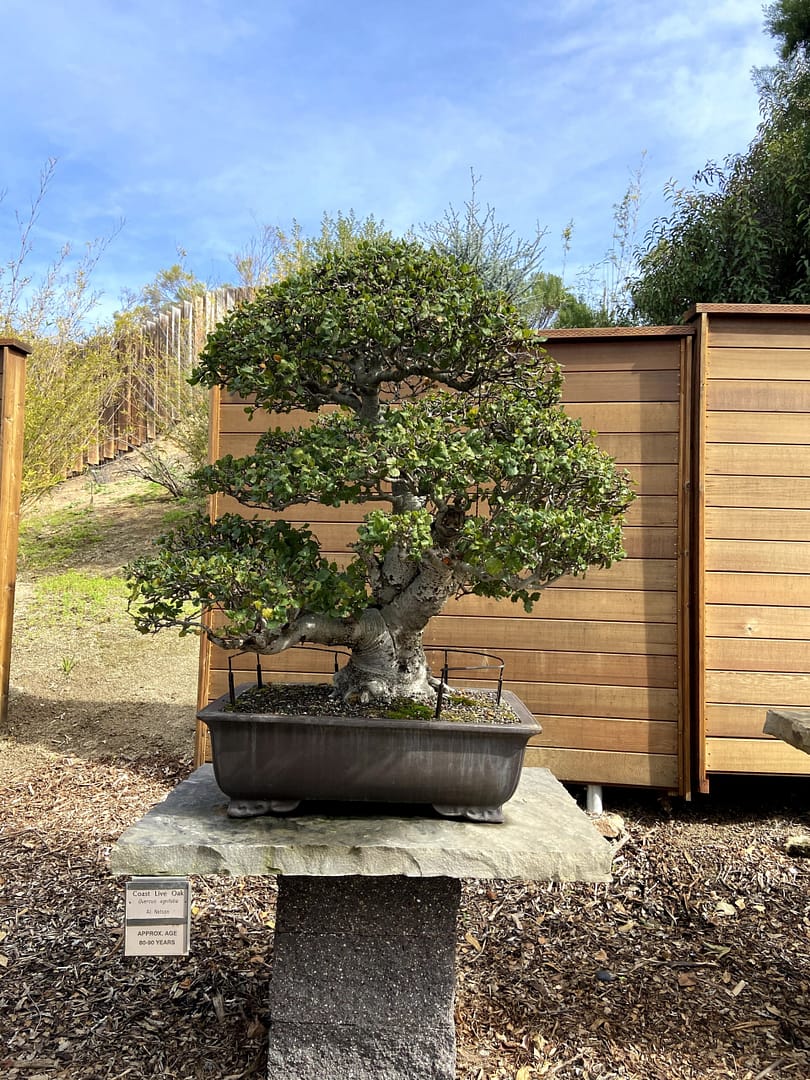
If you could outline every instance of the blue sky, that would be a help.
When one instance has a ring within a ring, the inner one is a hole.
[[[15,211],[26,214],[45,160],[57,158],[56,171],[36,229],[30,269],[44,263],[66,242],[78,247],[124,223],[96,271],[95,285],[105,293],[100,313],[117,307],[122,288],[137,289],[186,250],[189,269],[213,284],[235,277],[229,259],[263,223],[285,226],[294,218],[314,233],[324,211],[373,214],[396,232],[441,217],[450,203],[460,209],[469,195],[471,170],[479,177],[478,196],[522,236],[547,227],[546,270],[561,271],[561,230],[573,218],[574,232],[565,277],[600,260],[611,243],[612,213],[645,151],[640,232],[664,209],[663,188],[670,177],[686,183],[701,165],[747,147],[759,117],[750,68],[774,60],[774,41],[764,33],[761,0],[556,0],[375,0],[240,0],[81,0],[0,0],[5,72],[0,113],[0,191],[0,263],[15,247]]]

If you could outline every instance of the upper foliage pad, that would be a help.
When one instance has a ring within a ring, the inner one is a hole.
[[[220,385],[273,411],[314,408],[335,403],[361,413],[383,392],[404,397],[436,382],[462,392],[476,388],[483,380],[506,382],[519,379],[527,364],[542,357],[542,345],[502,294],[487,290],[471,268],[410,241],[387,240],[362,241],[348,253],[333,252],[311,267],[259,291],[251,302],[237,309],[213,332],[201,357],[196,380],[211,386]]]

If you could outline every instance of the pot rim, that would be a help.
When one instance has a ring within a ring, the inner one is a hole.
[[[474,737],[475,733],[499,735],[507,739],[511,734],[523,741],[542,731],[541,725],[516,694],[505,688],[501,696],[518,718],[518,722],[512,723],[473,722],[469,723],[437,719],[399,718],[332,714],[280,713],[260,713],[237,711],[230,707],[230,695],[228,691],[197,712],[197,718],[207,724],[251,723],[262,725],[282,725],[286,722],[297,726],[348,727],[371,727],[375,730],[415,730],[454,731],[467,733]],[[236,695],[255,687],[255,683],[248,683],[237,688]],[[494,690],[478,691],[495,696]]]

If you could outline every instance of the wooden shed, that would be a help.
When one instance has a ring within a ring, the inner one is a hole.
[[[540,719],[545,731],[527,755],[527,764],[548,766],[562,780],[664,788],[686,794],[690,788],[686,700],[688,613],[685,566],[688,508],[689,441],[680,435],[688,421],[692,327],[680,327],[549,332],[547,347],[566,373],[564,399],[570,412],[599,433],[600,443],[634,479],[639,496],[631,508],[625,540],[628,558],[611,569],[561,581],[546,591],[530,616],[518,605],[469,597],[451,604],[431,625],[425,644],[486,651],[505,657],[508,683]],[[248,418],[243,403],[216,391],[212,405],[211,456],[248,454],[268,422],[267,414]],[[291,509],[285,516],[292,522],[309,522],[330,554],[346,553],[363,510],[357,507],[334,509],[310,506]],[[328,680],[333,666],[330,655],[309,650],[293,650],[263,661],[270,678],[289,681]],[[227,654],[203,643],[198,698],[201,706],[226,690]],[[239,507],[228,498],[216,497],[211,510],[216,515]],[[210,755],[204,727],[197,738],[197,761]],[[254,663],[249,656],[234,661],[247,671]]]
[[[0,338],[0,724],[5,720],[8,707],[10,664],[17,554],[24,427],[24,398],[26,358],[31,350],[16,339]]]
[[[713,773],[809,774],[810,757],[761,732],[768,706],[810,706],[810,306],[698,305],[688,316],[696,331],[694,417],[695,514],[692,571],[694,587],[693,684],[693,730],[698,786],[706,791]]]

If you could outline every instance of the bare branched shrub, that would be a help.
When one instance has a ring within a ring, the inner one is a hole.
[[[89,242],[78,259],[66,244],[38,277],[29,271],[36,224],[57,164],[51,158],[42,170],[36,194],[26,215],[15,214],[19,239],[17,250],[0,265],[0,333],[16,336],[33,348],[27,362],[25,432],[22,490],[23,502],[30,502],[59,482],[98,438],[99,420],[121,384],[123,371],[112,332],[86,329],[99,296],[91,287],[92,274],[112,237]]]
[[[145,443],[134,451],[129,462],[129,468],[132,474],[161,486],[174,498],[184,498],[196,495],[198,490],[192,474],[208,460],[208,433],[209,417],[208,394],[196,387],[188,388],[196,392],[189,395],[188,407],[183,417],[170,425],[163,436]]]

